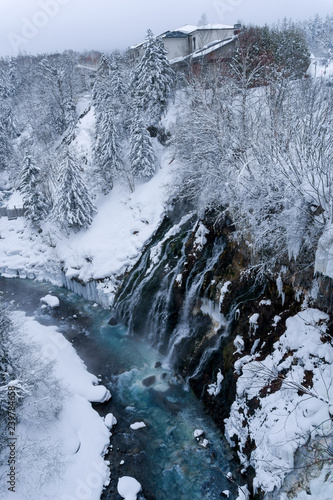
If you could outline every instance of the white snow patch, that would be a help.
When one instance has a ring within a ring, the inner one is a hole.
[[[243,338],[239,335],[237,335],[233,342],[235,347],[236,347],[236,353],[242,353],[244,349],[244,342]]]
[[[136,479],[129,476],[124,476],[120,478],[119,477],[117,488],[119,495],[125,500],[135,500],[137,499],[137,495],[141,490],[141,485]]]
[[[238,488],[238,496],[236,500],[249,500],[250,496],[250,493],[246,485],[243,486]]]
[[[210,384],[208,387],[207,392],[212,396],[216,396],[220,393],[221,389],[222,382],[224,378],[221,372],[221,370],[219,370],[217,375],[217,379],[216,383]]]
[[[262,300],[259,302],[259,306],[270,306],[271,304],[271,300],[267,299],[269,300]]]
[[[272,326],[275,327],[277,326],[278,322],[282,319],[281,316],[277,315],[275,315],[273,321]]]
[[[117,424],[117,420],[115,416],[111,413],[108,413],[104,418],[104,422],[106,426],[110,429]]]
[[[130,425],[130,427],[132,430],[136,430],[146,427],[146,424],[142,421],[138,422],[136,422]]]
[[[207,242],[207,240],[206,235],[209,234],[209,230],[206,228],[202,222],[200,222],[197,230],[195,234],[195,237],[194,246],[196,250],[201,251]]]
[[[60,303],[59,299],[55,296],[48,294],[40,299],[40,301],[44,303],[50,307],[53,308],[59,307]]]
[[[12,194],[8,200],[6,204],[8,209],[18,209],[23,207],[23,201],[22,196],[20,192],[15,190]]]
[[[196,429],[194,432],[194,438],[198,438],[204,434],[204,431],[200,429]]]
[[[220,291],[220,297],[219,301],[220,305],[223,303],[226,293],[228,293],[228,289],[232,282],[228,281],[226,282],[225,282]]]

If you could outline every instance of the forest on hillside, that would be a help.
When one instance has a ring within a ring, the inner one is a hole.
[[[332,88],[328,79],[309,76],[310,53],[327,68],[332,56],[332,16],[323,20],[318,17],[306,23],[295,24],[285,20],[274,27],[244,27],[238,38],[237,48],[232,59],[211,68],[202,64],[201,72],[171,70],[161,39],[148,31],[142,60],[133,61],[128,53],[101,54],[98,67],[89,67],[83,55],[68,51],[62,54],[32,56],[24,55],[0,61],[0,168],[7,185],[20,190],[24,199],[25,215],[37,229],[45,219],[54,221],[64,232],[88,227],[96,210],[93,204],[96,198],[111,191],[115,182],[125,183],[130,191],[135,190],[135,179],[150,179],[159,166],[153,147],[154,139],[172,149],[181,166],[170,194],[172,199],[184,199],[191,202],[200,215],[213,210],[217,221],[228,213],[240,237],[247,236],[257,266],[268,268],[287,256],[291,258],[315,248],[315,244],[332,217],[331,169],[332,141],[330,133],[332,116]],[[78,119],[93,106],[96,121],[94,142],[90,156],[83,153],[74,143]],[[176,109],[177,121],[169,125],[165,116],[168,108]],[[81,112],[77,106],[84,97],[89,104]]]

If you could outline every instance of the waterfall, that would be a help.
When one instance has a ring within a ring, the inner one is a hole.
[[[202,290],[208,272],[214,274],[214,270],[218,265],[221,254],[225,248],[224,237],[218,237],[198,250],[195,249],[194,236],[198,220],[187,217],[151,243],[137,265],[131,272],[115,302],[115,308],[121,319],[132,331],[149,339],[151,344],[165,356],[165,363],[172,367],[176,367],[178,360],[191,356],[196,343],[203,345],[200,359],[187,375],[197,376],[205,366],[210,357],[220,346],[221,340],[225,335],[218,329],[228,326],[224,318],[217,310],[211,317],[207,307],[201,307],[203,301],[207,304],[209,300]],[[214,324],[218,326],[214,331]]]

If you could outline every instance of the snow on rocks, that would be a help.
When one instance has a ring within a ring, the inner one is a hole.
[[[104,418],[104,422],[106,426],[110,429],[116,425],[117,424],[117,420],[115,416],[111,413],[108,413]]]
[[[136,422],[130,425],[130,427],[132,430],[136,430],[146,427],[146,424],[142,421],[138,422]]]
[[[236,348],[236,353],[242,353],[244,349],[244,342],[243,338],[239,335],[237,335],[234,340],[234,345]]]
[[[236,500],[249,500],[250,496],[250,493],[246,485],[243,486],[238,488],[238,496]]]
[[[135,500],[137,499],[137,495],[141,490],[141,485],[135,478],[128,476],[124,476],[118,479],[118,481],[117,490],[120,496],[125,500]]]
[[[202,251],[203,248],[207,241],[206,235],[208,235],[210,231],[206,228],[202,222],[200,222],[195,234],[195,237],[194,246],[197,251]]]
[[[268,300],[263,299],[265,300],[261,300],[259,303],[259,306],[270,306],[271,304],[271,300],[267,299]]]
[[[274,345],[274,351],[261,361],[256,361],[253,356],[245,356],[236,361],[235,370],[239,374],[236,399],[232,406],[230,416],[226,421],[226,434],[231,446],[235,446],[232,437],[237,436],[239,450],[238,455],[245,468],[251,465],[257,472],[253,482],[255,492],[260,488],[266,492],[271,492],[275,488],[280,488],[288,471],[294,468],[294,456],[295,450],[317,436],[331,431],[330,405],[333,400],[333,387],[331,383],[333,376],[333,346],[325,340],[326,323],[329,318],[328,315],[316,309],[307,308],[287,319],[285,332]],[[248,442],[253,440],[255,445],[249,457],[245,451]],[[255,401],[254,407],[248,408],[248,401]]]
[[[221,370],[219,370],[217,376],[217,378],[216,383],[213,383],[208,386],[207,392],[212,396],[216,396],[220,393],[222,384],[222,382],[224,378],[221,372]]]
[[[204,434],[204,431],[200,429],[196,429],[194,432],[194,438],[198,438]]]
[[[273,327],[276,327],[278,323],[281,319],[281,316],[277,315],[275,315],[274,318],[274,320],[272,324]]]
[[[232,282],[228,281],[226,282],[225,282],[220,291],[220,297],[219,301],[220,305],[223,303],[226,292],[227,294],[229,290],[228,289]]]
[[[109,390],[105,387],[101,385],[93,385],[87,393],[88,400],[91,402],[98,403],[103,403],[111,399],[111,394]]]
[[[49,294],[48,294],[40,299],[40,301],[44,303],[50,307],[53,308],[59,307],[60,303],[59,299],[56,297]]]
[[[199,443],[202,447],[207,448],[209,446],[209,442],[206,438],[204,439]]]

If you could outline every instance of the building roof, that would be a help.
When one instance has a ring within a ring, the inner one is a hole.
[[[189,34],[181,31],[177,30],[175,31],[168,32],[165,34],[161,36],[164,38],[187,38]]]
[[[234,26],[219,24],[206,24],[208,25],[201,26],[189,25],[185,25],[173,31],[175,31],[182,32],[188,34],[198,30],[221,30],[234,29]]]
[[[233,30],[234,26],[229,25],[217,24],[206,24],[208,25],[201,26],[189,25],[185,25],[179,28],[172,31],[167,31],[160,34],[156,37],[167,38],[186,38],[190,34],[196,31],[205,30]],[[132,49],[136,49],[144,45],[145,41],[144,41],[136,45],[129,47]]]

